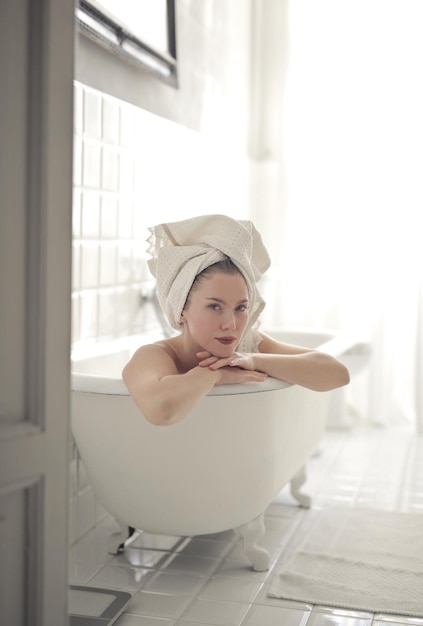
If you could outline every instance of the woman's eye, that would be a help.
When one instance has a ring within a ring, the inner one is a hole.
[[[241,312],[245,312],[249,309],[246,308],[248,307],[244,305],[240,305],[237,309],[237,311]]]
[[[212,310],[219,310],[220,308],[221,307],[217,304],[211,304],[207,306],[209,307],[208,308]]]

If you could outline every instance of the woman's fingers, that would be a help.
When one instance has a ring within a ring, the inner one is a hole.
[[[247,370],[239,368],[233,367],[226,367],[222,369],[223,376],[219,384],[233,384],[247,382],[262,382],[267,379],[267,374],[254,370]]]

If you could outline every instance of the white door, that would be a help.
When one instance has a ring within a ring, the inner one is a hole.
[[[72,149],[74,0],[1,0],[0,5],[0,624],[59,626],[67,624],[67,557],[69,414],[69,357],[70,335]]]

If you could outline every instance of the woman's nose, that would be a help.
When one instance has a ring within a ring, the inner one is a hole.
[[[223,329],[234,329],[236,328],[236,324],[235,315],[231,312],[226,312],[224,316],[224,318],[221,325]]]

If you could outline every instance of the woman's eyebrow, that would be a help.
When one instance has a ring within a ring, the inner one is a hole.
[[[226,301],[217,297],[207,297],[204,299],[208,300],[212,300],[218,303],[222,304],[226,304]],[[248,304],[249,300],[246,298],[241,300],[236,304]]]

